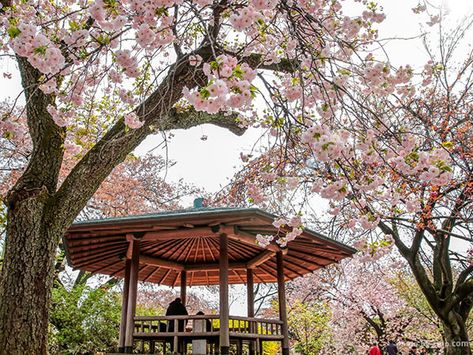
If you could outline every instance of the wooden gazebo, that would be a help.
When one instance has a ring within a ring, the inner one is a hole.
[[[250,353],[260,353],[262,341],[274,340],[281,341],[283,354],[289,354],[289,346],[285,297],[285,281],[301,276],[352,255],[354,249],[307,229],[298,237],[282,248],[275,242],[263,249],[256,242],[256,234],[285,234],[285,229],[277,230],[272,224],[276,216],[255,208],[194,208],[185,210],[144,215],[86,221],[73,224],[64,237],[64,243],[69,264],[75,269],[124,278],[122,317],[119,341],[119,352],[131,353],[136,342],[149,341],[152,350],[156,341],[170,339],[176,352],[181,340],[204,339],[216,342],[219,354],[228,354],[231,341],[240,346],[244,341],[249,344]],[[207,316],[135,317],[137,282],[142,281],[171,286],[180,286],[181,298],[185,305],[186,295],[186,286],[220,285],[219,315]],[[277,283],[278,287],[280,320],[254,318],[253,283]],[[247,317],[229,316],[228,284],[247,284],[248,312]],[[185,319],[190,324],[199,320],[219,318],[218,326],[198,331],[187,329],[183,331],[176,326],[170,331],[161,324]]]

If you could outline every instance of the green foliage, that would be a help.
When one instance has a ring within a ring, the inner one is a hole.
[[[164,316],[165,314],[166,309],[160,306],[156,306],[152,307],[148,306],[144,306],[139,304],[137,304],[136,308],[136,312],[135,312],[137,316]]]
[[[328,305],[324,303],[303,303],[298,300],[292,306],[288,315],[288,324],[290,336],[295,343],[295,350],[301,354],[308,355],[318,354],[321,349],[328,340],[330,336],[329,327],[329,322],[331,318],[331,313]]]
[[[271,341],[266,341],[268,342],[263,342],[263,354],[268,355],[275,355],[280,353],[280,349],[279,342]]]
[[[120,317],[120,297],[106,288],[92,288],[86,285],[76,285],[69,291],[58,282],[52,292],[52,305],[50,315],[50,327],[49,334],[51,354],[84,354],[96,351],[113,351],[117,345]]]

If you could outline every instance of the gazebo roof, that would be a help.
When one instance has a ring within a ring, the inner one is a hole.
[[[140,255],[139,280],[170,286],[180,285],[180,271],[187,271],[187,285],[210,285],[219,284],[219,238],[222,233],[229,235],[229,260],[230,264],[229,283],[238,284],[246,283],[246,268],[253,268],[255,282],[277,282],[276,252],[281,250],[285,253],[284,260],[284,274],[287,281],[303,275],[352,255],[356,250],[308,229],[282,249],[276,243],[272,243],[266,248],[260,247],[256,241],[256,234],[274,234],[278,231],[272,224],[276,216],[255,208],[194,208],[183,210],[143,215],[85,221],[73,224],[64,236],[64,243],[69,264],[76,269],[118,277],[124,277],[125,258],[130,255],[129,240],[135,238],[140,239]]]

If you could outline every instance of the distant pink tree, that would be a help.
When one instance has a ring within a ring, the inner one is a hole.
[[[432,333],[439,335],[438,329],[412,307],[408,304],[394,284],[398,275],[399,265],[391,263],[385,259],[381,262],[366,261],[358,256],[336,267],[298,279],[291,283],[289,287],[289,302],[328,302],[332,315],[330,322],[331,326],[332,341],[326,343],[325,348],[338,353],[344,353],[348,351],[359,353],[366,351],[374,340],[383,348],[390,339],[396,341],[400,347],[407,348],[409,344],[420,344],[427,341],[431,342],[432,338],[422,338],[429,331],[425,330],[430,327]]]

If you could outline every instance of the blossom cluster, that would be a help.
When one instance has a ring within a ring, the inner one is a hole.
[[[22,23],[15,28],[12,28],[11,33],[12,37],[11,46],[17,55],[27,58],[31,65],[44,74],[55,74],[65,67],[65,59],[59,48],[47,37],[43,34],[39,32],[34,24]]]
[[[292,241],[304,232],[303,231],[302,220],[300,216],[294,216],[289,219],[283,218],[279,218],[275,220],[272,224],[277,229],[274,235],[265,235],[259,234],[256,236],[257,242],[260,246],[264,248],[268,246],[273,240],[282,247],[286,247],[287,243]]]
[[[185,87],[183,92],[184,96],[197,111],[205,111],[209,113],[214,113],[236,109],[243,110],[249,108],[253,98],[253,89],[251,83],[256,76],[256,71],[251,68],[246,62],[238,63],[237,58],[226,55],[219,55],[214,62],[204,63],[202,69],[208,80],[208,85],[199,89],[190,90]],[[195,65],[202,60],[194,56],[190,58],[190,63]]]

